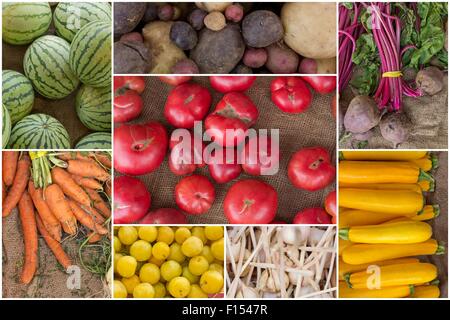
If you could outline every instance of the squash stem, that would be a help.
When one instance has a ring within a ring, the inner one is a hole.
[[[351,287],[352,289],[352,285],[350,281],[351,273],[347,273],[345,274],[344,275],[344,280],[350,289]]]
[[[435,218],[439,216],[440,214],[440,206],[437,204],[433,205],[432,204],[434,216]]]
[[[409,285],[410,295],[412,296],[415,292],[415,290],[414,285]]]
[[[349,240],[349,228],[343,228],[339,230],[339,237],[344,240]]]
[[[434,169],[438,168],[439,164],[438,158],[436,154],[432,153],[429,154],[432,165],[432,169]]]
[[[435,253],[435,255],[441,255],[445,254],[445,245],[442,241],[441,243],[439,243]]]
[[[418,181],[428,181],[430,185],[429,192],[434,192],[435,184],[435,180],[431,175],[424,171],[425,170],[420,169],[419,178],[418,176]]]

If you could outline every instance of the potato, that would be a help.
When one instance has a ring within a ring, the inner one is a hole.
[[[416,76],[416,82],[418,86],[422,92],[428,95],[433,95],[439,92],[443,89],[444,83],[444,79],[443,72],[438,68],[434,66],[431,66],[419,71]]]
[[[279,74],[295,73],[297,70],[299,62],[299,56],[292,50],[281,42],[266,47],[268,57],[265,65],[272,73]]]
[[[241,21],[243,17],[244,13],[244,11],[243,7],[239,4],[234,4],[229,6],[228,6],[225,11],[225,16],[227,20],[231,21],[236,23]]]
[[[142,43],[143,42],[143,38],[141,33],[137,32],[130,32],[132,33],[128,33],[124,34],[121,36],[119,41],[137,41]]]
[[[119,35],[131,32],[139,23],[143,17],[145,13],[147,8],[147,4],[138,2],[134,3],[122,2],[114,2],[114,34]]]
[[[204,26],[204,18],[206,17],[207,13],[207,12],[201,9],[194,9],[190,14],[188,18],[188,20],[192,27],[196,30],[201,30]]]
[[[259,68],[263,66],[266,63],[267,59],[267,51],[263,48],[247,48],[244,54],[243,61],[243,63],[247,66],[251,68]]]
[[[333,58],[325,59],[316,59],[317,67],[317,74],[336,74],[336,57],[331,57]]]
[[[137,41],[122,41],[114,43],[114,73],[126,74],[131,73],[136,73],[141,74],[149,72],[150,63],[149,59],[150,55],[148,48],[141,42]]]
[[[170,39],[170,32],[173,22],[156,21],[146,24],[142,31],[145,45],[149,48],[150,54],[150,73],[170,73],[173,66],[180,60],[186,58],[184,51],[175,45]]]
[[[266,47],[282,39],[283,37],[283,27],[279,18],[275,13],[267,10],[257,10],[244,17],[242,24],[242,32],[245,43],[250,47],[259,48]]]
[[[196,2],[196,6],[199,8],[208,12],[217,11],[221,12],[225,11],[226,8],[234,2]]]
[[[215,11],[210,13],[204,18],[204,25],[209,29],[213,31],[219,31],[223,29],[226,25],[226,21],[225,17],[221,12]]]
[[[317,59],[328,59],[336,56],[336,3],[305,3],[291,2],[283,5],[281,12],[281,19],[284,29],[284,42],[295,51],[302,56]]]
[[[174,8],[172,5],[168,4],[164,4],[158,7],[158,18],[163,21],[168,21],[173,20],[175,12]]]
[[[346,130],[351,133],[356,134],[367,132],[378,124],[380,120],[380,112],[376,103],[371,97],[367,96],[360,95],[353,98],[350,103],[345,114],[344,119],[344,125]]]
[[[156,20],[158,17],[158,7],[157,3],[147,3],[147,5],[145,13],[142,19],[143,24],[144,23],[147,23]]]
[[[198,66],[195,63],[195,62],[190,59],[185,59],[178,61],[172,68],[171,73],[176,74],[198,74],[199,72]]]
[[[238,25],[234,24],[230,24],[220,31],[212,31],[206,28],[201,31],[199,35],[199,39],[197,45],[190,53],[191,59],[195,61],[198,66],[201,73],[228,73],[236,66],[243,56],[245,49],[245,45],[240,33],[240,29]]]
[[[196,46],[198,38],[197,37],[197,32],[193,29],[191,25],[186,22],[182,21],[177,21],[172,24],[170,31],[170,38],[177,46],[183,50],[190,50]]]
[[[243,64],[238,64],[231,72],[231,73],[236,74],[252,74],[253,72],[251,68]]]

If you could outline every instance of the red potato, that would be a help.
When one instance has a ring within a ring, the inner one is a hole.
[[[272,148],[272,145],[270,137],[264,136],[252,136],[241,151],[240,158],[242,162],[242,168],[244,172],[250,175],[266,175],[273,174],[277,171],[279,164],[279,148]],[[252,149],[256,147],[256,151]]]
[[[144,183],[139,180],[138,179],[126,176],[121,176],[114,179],[114,223],[119,224],[125,224],[137,222],[145,216],[149,209],[151,204],[151,196]]]
[[[143,37],[141,33],[137,32],[132,32],[124,34],[120,37],[120,40],[118,41],[130,41],[143,42]]]
[[[169,21],[173,19],[175,11],[173,6],[169,4],[165,4],[158,7],[158,18],[163,21]]]
[[[304,77],[300,77],[307,82],[315,91],[321,94],[325,94],[335,92],[336,88],[336,76],[302,76]]]
[[[311,103],[312,97],[311,93],[305,83],[301,78],[297,77],[276,77],[271,83],[271,99],[280,110],[284,112],[291,113],[300,113],[306,111],[309,107]]]
[[[215,199],[215,192],[213,184],[205,176],[197,175],[191,175],[180,180],[176,186],[174,194],[176,204],[184,211],[190,214],[197,215],[206,213],[212,205]]]
[[[304,74],[316,74],[317,72],[317,63],[315,59],[307,58],[303,58],[305,59],[302,59],[299,65],[299,73]]]
[[[142,219],[139,222],[139,224],[177,224],[175,225],[182,224],[188,224],[187,218],[184,214],[177,210],[172,208],[160,208],[162,209],[157,209],[150,212]]]
[[[259,68],[263,66],[266,62],[268,58],[267,51],[263,48],[247,48],[244,54],[243,59],[243,63],[247,66],[251,68]]]
[[[266,68],[270,71],[275,74],[287,74],[296,73],[298,68],[299,62],[299,56],[291,49],[285,45],[281,42],[277,42],[265,48],[267,52],[267,60],[265,64]]]
[[[209,172],[212,178],[218,183],[226,183],[236,178],[241,174],[242,168],[238,161],[238,157],[235,149],[227,148],[229,149],[219,148],[214,150],[211,155],[208,159],[207,163]],[[229,154],[231,150],[233,155],[232,155],[231,159],[227,159],[227,151]]]
[[[253,84],[256,79],[256,76],[210,76],[209,78],[212,88],[219,92],[224,93],[235,91],[245,91],[249,89]]]
[[[241,21],[244,15],[244,11],[242,6],[239,4],[231,4],[233,5],[229,5],[225,10],[225,16],[227,20],[237,23]]]
[[[180,60],[172,67],[171,72],[174,74],[198,74],[199,72],[198,66],[196,64],[193,60],[189,59],[185,58],[187,59],[182,59]]]
[[[192,76],[159,76],[158,78],[165,83],[170,84],[168,85],[176,86],[189,81],[192,79]]]
[[[295,217],[294,216],[293,224],[331,224],[331,220],[329,215],[328,215],[324,209],[320,208],[309,208],[301,211],[297,213]]]

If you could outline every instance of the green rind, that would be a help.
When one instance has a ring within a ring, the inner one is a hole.
[[[57,35],[62,37],[70,43],[73,39],[78,31],[85,25],[94,21],[98,21],[111,22],[111,6],[106,2],[60,2],[54,10],[53,19]]]
[[[70,46],[68,42],[61,38],[51,35],[46,35],[35,40],[28,48],[25,54],[23,63],[25,74],[31,81],[37,92],[50,99],[61,99],[67,96],[71,93],[78,87],[79,81],[74,73],[71,69],[69,63]]]
[[[84,137],[77,143],[75,147],[76,149],[95,150],[111,150],[112,148],[112,138],[110,133],[97,132],[88,135]]]
[[[76,112],[81,122],[87,127],[92,130],[97,131],[110,132],[112,127],[111,120],[111,90],[110,86],[102,88],[96,88],[84,85],[83,85],[78,92],[76,98]]]
[[[73,39],[70,49],[70,66],[82,83],[95,87],[104,87],[110,85],[111,81],[111,24],[100,21],[95,21],[87,24],[80,29]]]
[[[11,121],[8,109],[3,105],[2,106],[2,148],[5,148],[7,145],[10,137],[11,131]]]
[[[15,45],[22,45],[30,43],[35,39],[46,33],[51,23],[52,17],[51,8],[47,2],[36,2],[32,3],[18,2],[8,2],[2,4],[2,39],[7,43]]]
[[[70,149],[70,140],[68,132],[58,120],[50,116],[43,114],[33,114],[27,116],[21,120],[13,127],[9,143],[9,147],[13,149]]]
[[[32,84],[30,80],[22,74],[16,71],[10,70],[2,70],[2,104],[8,109],[11,120],[13,124],[20,120],[32,111],[34,100],[34,92]]]

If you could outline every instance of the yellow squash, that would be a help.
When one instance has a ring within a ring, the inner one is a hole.
[[[339,193],[339,206],[355,209],[371,211],[392,214],[400,214],[405,215],[412,214],[422,211],[424,204],[424,197],[416,192],[404,190],[383,190],[367,189],[345,188],[340,188]]]
[[[431,153],[426,156],[422,158],[414,160],[410,160],[409,162],[415,165],[421,169],[425,171],[429,171],[438,167],[438,159],[436,155]]]
[[[345,160],[364,160],[385,161],[403,161],[416,160],[424,157],[427,155],[427,151],[400,151],[397,150],[393,151],[340,151],[340,159]]]
[[[414,286],[405,285],[401,286],[395,286],[372,290],[368,289],[355,289],[349,288],[345,283],[339,282],[339,298],[402,298],[410,296],[414,291]]]
[[[422,286],[418,286],[414,287],[414,293],[409,296],[412,298],[439,298],[440,296],[440,290],[438,286],[436,285],[424,285]]]
[[[341,255],[343,250],[348,247],[350,247],[353,243],[350,241],[343,240],[339,238],[339,244],[338,242],[339,248],[339,255]]]
[[[421,187],[418,183],[387,183],[379,184],[381,183],[375,184],[356,184],[339,182],[339,187],[354,188],[368,189],[385,190],[405,190],[414,191],[418,193],[422,194],[423,191]]]
[[[423,255],[443,254],[445,251],[445,247],[441,245],[434,239],[431,239],[421,243],[411,244],[355,244],[343,250],[342,255],[343,261],[348,264],[363,264],[386,260]]]
[[[405,216],[393,218],[393,219],[383,222],[383,224],[387,224],[395,222],[406,221],[423,221],[430,220],[440,215],[440,209],[439,205],[426,205],[422,211],[415,215]]]
[[[405,216],[401,215],[389,214],[368,211],[362,210],[357,210],[349,209],[344,212],[340,212],[339,217],[339,227],[342,228],[354,226],[358,226],[373,225],[383,223],[395,219],[399,217],[412,217],[411,213]]]
[[[376,225],[356,226],[339,229],[339,237],[343,239],[358,243],[381,244],[407,244],[424,242],[432,237],[432,229],[430,225],[424,222],[418,221],[407,220],[405,221],[400,221]]]
[[[339,280],[344,280],[344,278],[345,274],[350,273],[366,270],[370,266],[376,264],[374,265],[380,266],[397,264],[418,263],[421,261],[417,258],[403,258],[395,259],[380,261],[373,263],[362,264],[356,265],[346,264],[340,257],[339,262]]]

